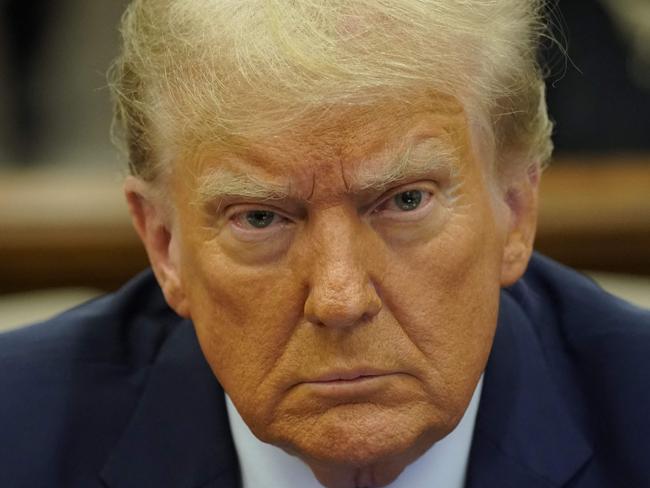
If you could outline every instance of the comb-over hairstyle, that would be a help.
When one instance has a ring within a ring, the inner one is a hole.
[[[550,140],[551,126],[547,116],[542,73],[537,61],[537,46],[544,33],[542,0],[133,0],[122,19],[123,48],[111,71],[110,82],[114,95],[117,132],[126,145],[131,172],[149,181],[162,171],[171,154],[209,144],[227,146],[247,138],[272,134],[312,117],[324,117],[338,106],[372,105],[385,100],[414,101],[419,93],[438,93],[458,98],[469,114],[487,120],[495,145],[496,164],[542,165],[551,155],[552,145]]]

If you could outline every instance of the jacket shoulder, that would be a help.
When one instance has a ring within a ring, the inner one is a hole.
[[[613,353],[620,348],[632,352],[640,346],[648,347],[650,343],[650,311],[634,305],[603,290],[596,282],[584,275],[542,256],[535,255],[523,279],[509,291],[538,324],[537,330],[542,340],[548,347],[557,346],[561,343],[569,346],[578,354],[588,357],[597,356],[609,349]]]
[[[116,292],[90,301],[71,309],[43,322],[0,334],[0,361],[6,367],[19,364],[21,368],[37,367],[41,364],[86,361],[97,363],[129,364],[136,367],[149,361],[169,331],[179,320],[167,306],[151,272],[147,271],[137,276]],[[0,378],[7,376],[2,373]]]
[[[181,320],[168,309],[151,272],[145,272],[134,279],[116,293],[99,298],[65,312],[47,321],[0,335],[0,429],[3,433],[0,443],[0,485],[5,486],[36,486],[45,482],[52,486],[72,486],[72,479],[60,479],[63,474],[77,473],[89,469],[97,469],[131,415],[147,376],[149,366],[167,337]]]
[[[588,277],[537,254],[523,279],[508,291],[529,317],[542,347],[547,364],[561,393],[570,405],[593,445],[596,458],[611,466],[626,479],[631,479],[632,486],[645,486],[650,483],[650,471],[647,467],[647,452],[650,447],[650,419],[647,414],[650,409],[650,311],[638,307],[608,293]]]

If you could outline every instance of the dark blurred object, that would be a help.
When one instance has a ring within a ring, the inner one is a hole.
[[[650,148],[650,89],[634,77],[632,70],[633,46],[623,35],[613,19],[602,3],[596,0],[562,0],[557,6],[558,12],[552,15],[556,24],[560,24],[557,30],[567,38],[569,60],[565,70],[565,58],[556,45],[542,53],[551,71],[547,94],[551,117],[556,121],[555,142],[557,153],[647,152]]]
[[[0,0],[0,167],[10,165],[20,168],[64,166],[92,171],[115,163],[117,154],[109,139],[109,130],[112,110],[106,85],[106,71],[118,51],[118,21],[128,0],[93,1],[83,0]]]
[[[48,29],[51,24],[51,15],[57,2],[37,0],[6,0],[2,5],[0,34],[5,33],[0,40],[5,46],[8,67],[3,70],[6,77],[5,84],[8,116],[11,122],[8,128],[11,133],[8,139],[10,159],[24,164],[33,162],[35,155],[35,142],[42,139],[43,126],[40,117],[42,109],[38,104],[39,97],[37,91],[41,85],[38,80],[38,69],[44,54],[43,49]]]

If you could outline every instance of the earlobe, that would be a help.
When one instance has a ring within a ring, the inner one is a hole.
[[[501,273],[501,286],[506,287],[513,284],[523,275],[525,271],[532,252],[532,245],[527,245],[527,240],[520,234],[511,234],[504,250]]]
[[[505,199],[509,214],[509,226],[503,250],[501,273],[501,286],[509,286],[513,284],[524,274],[533,251],[533,247],[537,222],[539,175],[539,169],[534,171],[530,171],[516,180],[512,181],[505,193]]]
[[[180,274],[177,254],[174,247],[174,238],[169,209],[152,185],[134,176],[128,176],[124,183],[124,191],[134,227],[145,247],[152,269],[170,307],[181,316],[189,318],[189,312]]]

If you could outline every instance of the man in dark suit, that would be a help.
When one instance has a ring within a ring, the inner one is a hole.
[[[241,487],[241,475],[227,417],[223,391],[206,362],[191,324],[175,315],[166,304],[152,274],[147,271],[116,293],[83,305],[42,324],[5,334],[0,342],[0,415],[3,435],[0,444],[0,485],[10,487]],[[650,400],[650,384],[647,373],[650,315],[603,292],[589,280],[540,256],[535,256],[524,279],[501,293],[501,307],[493,348],[487,365],[467,474],[466,487],[564,487],[579,488],[644,487],[650,484],[647,456],[650,431],[646,406]]]
[[[134,222],[153,267],[117,293],[82,306],[44,324],[7,335],[0,341],[3,434],[0,481],[7,486],[332,487],[426,486],[463,487],[573,487],[646,486],[650,480],[644,461],[649,428],[644,407],[650,400],[646,353],[649,342],[648,314],[610,297],[582,277],[532,253],[540,172],[552,149],[537,56],[541,2],[522,0],[491,2],[412,1],[374,2],[166,1],[136,0],[123,19],[124,48],[113,73],[118,119],[124,130],[131,170],[124,188]]]

